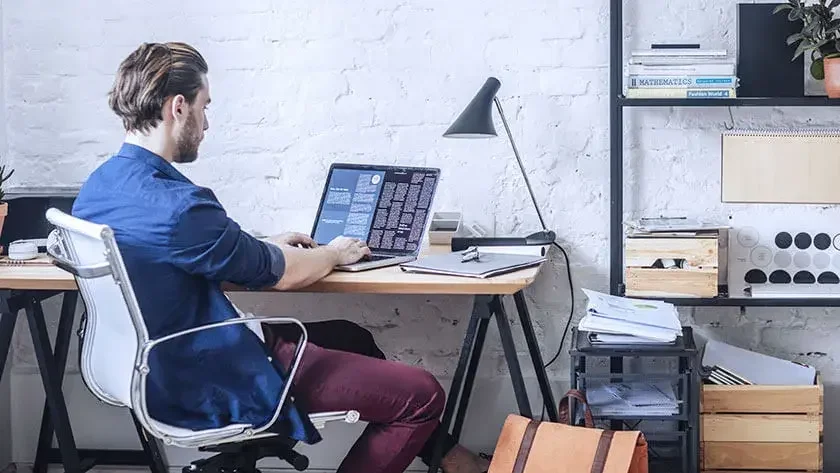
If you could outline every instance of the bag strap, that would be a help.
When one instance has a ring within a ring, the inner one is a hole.
[[[527,426],[516,458],[512,473],[524,473],[525,466],[532,446],[539,426],[540,422],[532,419]]]
[[[606,460],[614,433],[612,430],[604,430],[601,435],[596,451],[595,457],[590,472],[593,473],[603,473],[606,464]]]
[[[559,422],[571,425],[573,422],[573,414],[569,412],[569,398],[573,398],[581,403],[584,408],[585,427],[594,428],[594,421],[591,410],[587,402],[584,394],[580,390],[574,389],[570,389],[561,399],[558,406],[559,416]]]

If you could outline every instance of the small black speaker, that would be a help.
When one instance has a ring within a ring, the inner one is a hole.
[[[738,57],[737,73],[740,85],[736,92],[739,97],[803,97],[805,92],[805,79],[804,56],[798,57],[795,61],[791,60],[796,49],[796,44],[788,46],[786,40],[789,35],[802,31],[802,21],[789,21],[786,11],[774,15],[773,11],[778,4],[754,4],[738,3],[737,29]]]

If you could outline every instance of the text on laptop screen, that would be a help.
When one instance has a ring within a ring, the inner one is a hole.
[[[366,241],[371,250],[414,251],[419,247],[439,174],[433,170],[399,170],[335,168],[331,174],[316,225],[313,237],[318,244],[326,244],[339,236],[351,237]]]

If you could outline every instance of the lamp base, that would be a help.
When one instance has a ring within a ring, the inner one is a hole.
[[[523,237],[453,237],[451,241],[451,251],[461,251],[473,246],[540,246],[553,244],[556,240],[556,235],[554,231],[546,230],[542,230]]]

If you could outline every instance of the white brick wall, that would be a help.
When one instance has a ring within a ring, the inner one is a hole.
[[[63,2],[3,2],[3,45],[6,161],[17,167],[16,184],[79,183],[120,145],[120,122],[108,111],[105,96],[118,62],[141,41],[184,40],[197,46],[209,61],[213,104],[209,113],[210,129],[197,163],[181,168],[192,178],[215,189],[231,214],[246,227],[266,232],[309,229],[327,165],[338,160],[432,165],[444,169],[436,208],[460,211],[502,233],[524,233],[538,226],[505,138],[472,142],[442,140],[441,133],[489,74],[502,80],[500,95],[548,221],[570,250],[576,286],[607,289],[609,192],[608,1],[416,0],[412,2],[312,0],[179,1]],[[754,207],[722,205],[719,200],[719,134],[729,117],[726,108],[627,110],[626,209],[642,212],[684,212],[725,217],[755,211]],[[463,326],[470,304],[465,298],[433,297],[318,297],[291,295],[275,298],[252,296],[241,302],[267,312],[318,318],[350,317],[374,329],[384,349],[395,358],[423,365],[442,377],[452,372]],[[833,332],[837,310],[751,309],[743,316],[735,309],[702,309],[683,313],[701,332],[766,352],[817,364],[827,381],[826,465],[838,464],[832,432],[834,384],[840,377]],[[711,47],[735,48],[735,1],[725,0],[627,0],[625,48],[643,47],[655,40],[697,40]],[[540,339],[547,357],[554,353],[569,306],[563,264],[558,258],[529,293]],[[833,109],[733,109],[737,126],[835,123]],[[503,375],[498,338],[491,329],[481,376]],[[18,373],[32,373],[33,360],[21,330],[15,359]],[[802,211],[836,214],[834,208],[761,208],[778,216]],[[560,382],[567,379],[567,359],[562,357],[553,373]],[[511,402],[496,405],[499,416],[515,408]]]

